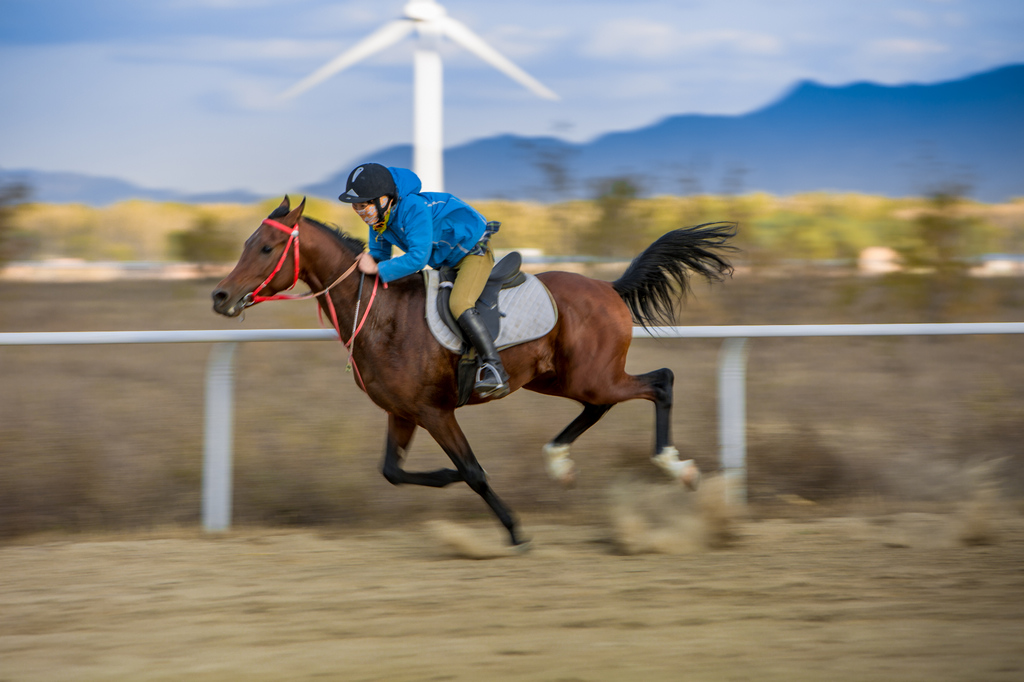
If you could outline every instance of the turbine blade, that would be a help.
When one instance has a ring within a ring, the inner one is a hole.
[[[558,95],[546,87],[487,44],[467,27],[459,21],[446,16],[436,20],[443,34],[453,41],[474,54],[539,96],[547,99],[558,100]]]
[[[399,19],[388,23],[300,81],[280,95],[279,99],[285,100],[290,99],[314,87],[335,74],[364,59],[396,43],[410,33],[414,28],[412,20]]]

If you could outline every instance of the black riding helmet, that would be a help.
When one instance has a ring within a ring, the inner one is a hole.
[[[397,190],[394,180],[390,172],[385,166],[375,163],[366,163],[355,168],[348,177],[345,192],[338,197],[340,201],[346,203],[366,203],[373,202],[380,197],[385,196],[395,197]]]

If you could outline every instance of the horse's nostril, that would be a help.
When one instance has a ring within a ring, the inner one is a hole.
[[[221,305],[226,302],[229,296],[228,292],[222,289],[217,289],[212,292],[212,297],[215,305]]]

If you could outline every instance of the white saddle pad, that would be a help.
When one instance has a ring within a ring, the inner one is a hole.
[[[557,310],[551,295],[541,281],[532,275],[525,273],[526,282],[514,288],[501,290],[498,299],[499,310],[503,314],[500,331],[495,343],[498,350],[542,337],[552,329],[557,320]],[[429,328],[439,343],[449,350],[458,353],[463,352],[463,344],[441,319],[437,309],[437,301],[439,282],[439,272],[429,269],[424,271],[427,290],[426,317]]]

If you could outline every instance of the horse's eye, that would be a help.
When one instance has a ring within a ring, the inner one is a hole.
[[[267,254],[271,253],[273,251],[273,247],[269,245],[266,245],[262,247],[262,253]]]

